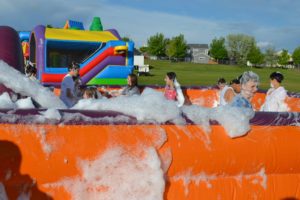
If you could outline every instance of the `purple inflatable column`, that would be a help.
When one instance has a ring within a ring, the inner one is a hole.
[[[17,31],[12,28],[8,26],[0,26],[0,60],[2,60],[8,64],[9,65],[13,67],[17,70],[24,73],[24,62],[22,49],[19,37]],[[0,84],[0,95],[4,92],[9,92],[12,91],[4,86],[4,85]],[[6,72],[2,72],[0,73],[4,73]]]
[[[45,51],[45,26],[41,25],[39,25],[35,27],[31,34],[30,39],[30,60],[33,61],[32,59],[36,62],[37,72],[38,79],[42,80],[41,79],[41,76],[44,71]],[[35,58],[33,58],[32,57],[34,54]],[[34,53],[32,52],[35,51]]]

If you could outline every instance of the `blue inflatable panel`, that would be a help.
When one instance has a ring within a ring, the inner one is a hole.
[[[32,32],[28,31],[20,31],[19,34],[20,39],[21,43],[23,41],[29,41],[30,33]]]
[[[84,30],[84,27],[82,22],[75,21],[73,20],[69,20],[69,27],[72,28],[76,28],[80,30]]]
[[[99,73],[95,78],[127,78],[130,73],[132,73],[133,69],[133,66],[107,66],[104,70]]]

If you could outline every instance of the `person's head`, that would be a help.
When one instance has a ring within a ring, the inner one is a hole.
[[[72,62],[72,64],[68,66],[68,70],[70,75],[74,77],[78,76],[79,75],[79,71],[80,67],[78,63]]]
[[[241,88],[240,79],[241,75],[240,77],[236,78],[232,80],[231,80],[230,84],[233,89],[235,93],[240,93],[241,92]]]
[[[279,72],[273,72],[272,74],[271,72],[270,79],[270,83],[271,87],[277,88],[278,87],[279,87],[284,78],[284,76]]]
[[[97,99],[98,98],[97,93],[97,88],[93,87],[89,87],[85,89],[83,96],[84,99],[91,99],[89,98],[93,99]]]
[[[174,72],[168,72],[166,75],[165,79],[164,79],[167,85],[169,85],[169,86],[174,84],[175,78],[176,80],[176,73]]]
[[[259,82],[259,76],[255,73],[251,71],[248,71],[244,72],[240,80],[241,86],[241,93],[243,97],[250,100],[254,95],[257,90],[257,89]]]
[[[127,82],[130,87],[133,87],[138,85],[138,80],[136,75],[134,74],[129,74],[127,78]]]
[[[25,72],[28,77],[31,76],[36,76],[37,70],[35,66],[34,67],[33,62],[32,64],[31,62],[27,64],[25,68]]]
[[[217,85],[220,90],[221,90],[225,87],[226,83],[226,80],[223,78],[219,78],[217,82]]]

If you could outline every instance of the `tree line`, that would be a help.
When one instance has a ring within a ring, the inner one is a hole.
[[[244,34],[230,34],[225,37],[214,38],[210,43],[209,54],[216,62],[221,63],[229,63],[233,64],[246,65],[248,61],[255,66],[268,66],[273,67],[278,65],[282,66],[286,66],[290,64],[291,57],[293,60],[293,64],[300,67],[300,46],[296,48],[290,57],[288,50],[282,49],[279,54],[276,52],[275,47],[271,46],[267,47],[263,53],[260,48],[257,44],[255,38],[251,36]],[[163,33],[156,33],[156,34],[148,38],[146,47],[141,47],[140,51],[159,58],[165,58],[178,60],[179,59],[183,59],[187,56],[187,52],[188,46],[183,34],[173,37],[170,39],[165,37]],[[126,38],[127,40],[130,38]]]
[[[300,46],[296,48],[293,52],[291,56],[289,55],[288,50],[282,49],[278,54],[274,47],[270,46],[266,48],[265,52],[262,52],[260,48],[258,47],[254,37],[248,35],[242,34],[229,34],[226,38],[222,37],[213,39],[210,45],[210,56],[219,62],[226,60],[230,61],[237,64],[244,65],[249,61],[252,65],[256,66],[260,65],[261,66],[268,66],[273,67],[278,65],[281,66],[286,66],[292,63],[289,61],[293,58],[293,64],[299,67],[300,63]]]
[[[166,38],[163,33],[158,33],[155,35],[150,37],[147,41],[147,47],[141,47],[140,50],[141,52],[151,54],[149,55],[155,56],[158,58],[166,58],[166,57],[170,60],[175,60],[182,59],[186,57],[187,48],[188,46],[183,34],[178,34],[180,35],[170,38],[172,39]]]

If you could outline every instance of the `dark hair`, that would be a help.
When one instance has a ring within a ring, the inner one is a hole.
[[[79,81],[81,81],[81,78],[79,74],[76,76],[74,76],[72,77],[74,82]]]
[[[28,64],[30,65],[27,65],[25,69],[25,73],[30,75],[38,73],[37,72],[37,70],[35,66]]]
[[[283,80],[284,78],[284,76],[279,72],[273,72],[272,74],[271,72],[270,79],[272,80],[276,79],[280,84]]]
[[[236,78],[230,81],[230,85],[233,84],[240,84],[240,80],[242,76],[241,74],[240,76],[239,76]]]
[[[166,74],[170,80],[174,81],[176,77],[176,73],[174,72],[169,72]]]
[[[219,78],[217,82],[217,84],[226,84],[226,80],[223,78]]]
[[[68,71],[71,71],[73,69],[80,69],[80,65],[78,63],[74,62],[72,62],[68,67]]]
[[[128,76],[130,77],[131,81],[131,87],[137,86],[138,84],[138,79],[136,75],[134,74],[129,74]]]

